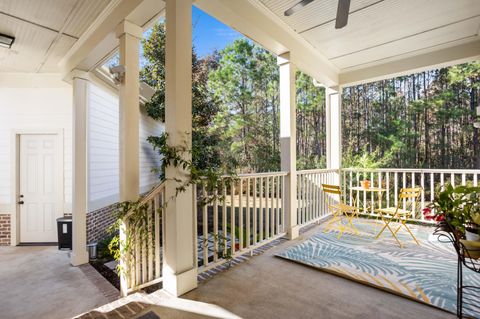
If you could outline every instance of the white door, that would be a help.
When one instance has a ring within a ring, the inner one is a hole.
[[[31,134],[20,135],[20,181],[19,196],[18,200],[20,209],[20,242],[24,243],[57,242],[56,218],[63,216],[63,189],[62,174],[63,166],[61,152],[61,147],[58,134],[47,134],[43,135]]]

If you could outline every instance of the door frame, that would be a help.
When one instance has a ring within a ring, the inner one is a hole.
[[[59,183],[61,190],[58,195],[61,206],[62,211],[64,211],[65,202],[64,157],[64,129],[15,129],[11,131],[11,166],[10,189],[12,190],[11,195],[11,213],[10,218],[11,228],[11,245],[16,247],[20,242],[20,207],[17,203],[20,193],[20,135],[57,135],[58,142],[57,162],[60,170],[59,179]]]

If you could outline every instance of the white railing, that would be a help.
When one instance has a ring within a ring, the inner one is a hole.
[[[375,215],[374,208],[396,206],[398,202],[398,195],[401,188],[420,187],[423,189],[420,200],[419,207],[417,206],[415,215],[412,219],[419,221],[425,221],[422,211],[428,204],[434,200],[435,194],[443,184],[449,183],[453,185],[466,185],[469,181],[473,186],[478,186],[478,177],[480,170],[424,169],[342,169],[341,178],[343,191],[346,197],[346,201],[351,205],[359,202],[361,210],[368,214]],[[370,180],[370,187],[375,187],[385,189],[379,200],[377,193],[352,190],[352,187],[359,186],[361,181],[366,179]]]
[[[120,260],[120,277],[121,295],[125,296],[129,293],[162,282],[162,265],[164,241],[164,235],[163,210],[165,202],[165,183],[161,183],[145,196],[139,203],[139,207],[142,207],[141,213],[128,212],[123,219],[123,223],[120,227],[120,250],[122,257]]]
[[[307,170],[297,171],[297,223],[300,225],[306,225],[317,221],[329,214],[327,207],[335,199],[323,193],[322,188],[322,184],[339,184],[339,179],[340,177],[338,169],[314,169],[312,170]]]
[[[288,174],[284,172],[247,174],[232,177],[226,176],[222,178],[218,186],[209,190],[206,183],[193,186],[194,230],[194,237],[197,247],[194,257],[197,261],[198,273],[204,272],[230,259],[249,252],[285,235],[285,181]],[[421,212],[433,199],[440,186],[448,182],[454,185],[464,185],[468,183],[477,186],[480,170],[397,169],[315,169],[297,171],[297,223],[303,226],[318,221],[329,214],[328,205],[337,199],[326,195],[322,190],[321,184],[336,184],[342,187],[345,202],[352,205],[360,202],[364,213],[375,215],[375,207],[390,207],[396,205],[400,188],[421,186],[423,190],[414,220],[425,221]],[[125,295],[129,293],[162,282],[163,250],[166,244],[164,238],[164,225],[165,187],[163,182],[143,198],[140,203],[143,209],[141,214],[129,212],[124,218],[120,233],[120,241],[122,256],[120,261],[121,275],[121,294]],[[381,199],[378,199],[378,194],[353,190],[364,179],[370,180],[371,186],[384,189]]]
[[[197,241],[197,248],[198,273],[203,272],[239,255],[247,253],[284,235],[284,230],[285,221],[283,212],[284,202],[284,189],[286,173],[282,172],[270,173],[246,174],[233,177],[225,176],[217,187],[209,191],[205,185],[197,185],[194,189],[194,198],[198,201],[194,205],[196,225],[194,237]]]

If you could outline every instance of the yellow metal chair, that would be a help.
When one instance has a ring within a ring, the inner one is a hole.
[[[359,234],[358,230],[353,223],[354,218],[358,217],[358,208],[354,206],[346,205],[342,200],[342,193],[340,187],[336,185],[322,184],[323,192],[327,194],[338,195],[338,201],[332,204],[328,204],[328,209],[332,212],[333,218],[326,224],[325,231],[329,230],[334,223],[339,223],[339,228],[340,232],[337,238],[340,238],[346,230],[350,230],[356,234]],[[343,224],[342,221],[344,217],[347,219],[347,225]]]
[[[398,232],[403,226],[411,236],[417,245],[420,245],[418,241],[410,229],[407,225],[408,217],[413,217],[423,188],[417,188],[403,188],[401,189],[396,207],[392,207],[376,210],[384,224],[384,225],[376,237],[377,240],[386,228],[390,231],[401,248],[403,246],[397,236]],[[401,224],[394,230],[389,225],[393,222],[397,222]]]

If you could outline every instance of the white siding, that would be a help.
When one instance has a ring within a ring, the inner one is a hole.
[[[89,211],[93,211],[117,202],[119,198],[119,114],[118,97],[92,83],[89,87],[89,142]],[[140,170],[140,193],[147,191],[158,182],[158,177],[152,172],[152,168],[160,166],[159,156],[153,150],[146,138],[151,135],[158,135],[165,130],[162,124],[151,119],[142,110],[140,120],[139,130],[140,138],[139,162]]]
[[[89,84],[88,132],[88,141],[89,149],[88,153],[89,161],[88,165],[89,177],[89,212],[109,205],[118,202],[119,196],[119,123],[118,98],[109,92],[93,84]]]
[[[147,140],[148,137],[154,135],[160,135],[164,130],[164,126],[158,122],[148,117],[142,108],[141,112],[139,129],[140,139],[139,166],[140,164],[140,192],[143,193],[148,191],[160,181],[158,175],[151,171],[154,168],[158,168],[161,163],[160,157]]]
[[[72,94],[71,87],[60,80],[59,75],[42,75],[30,74],[14,75],[2,73],[0,77],[0,185],[0,213],[14,213],[12,199],[14,192],[11,181],[12,155],[14,148],[12,144],[12,136],[15,132],[55,130],[62,130],[64,141],[64,192],[65,212],[71,212],[72,184],[72,130]]]

